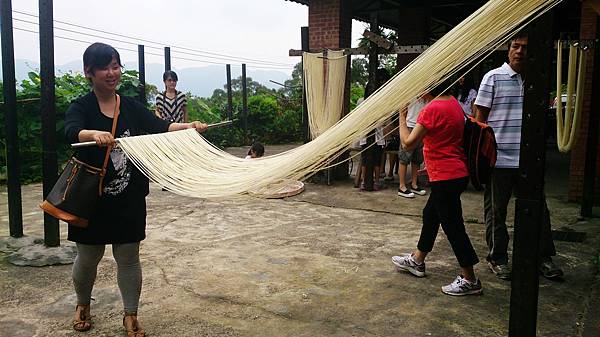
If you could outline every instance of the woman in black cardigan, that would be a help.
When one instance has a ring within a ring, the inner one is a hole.
[[[142,282],[142,276],[139,254],[140,241],[145,238],[146,213],[145,198],[149,191],[149,181],[133,164],[118,147],[112,147],[103,186],[103,192],[96,211],[91,217],[87,229],[69,226],[68,240],[76,242],[78,252],[73,267],[73,280],[77,298],[77,304],[73,328],[78,331],[86,331],[91,328],[90,301],[98,264],[103,255],[106,244],[111,244],[117,265],[117,279],[124,306],[123,324],[129,337],[138,337],[146,335],[137,320],[137,312]],[[159,119],[135,99],[127,97],[119,97],[115,91],[120,81],[122,67],[119,54],[113,47],[102,43],[94,43],[87,48],[83,56],[84,71],[93,88],[91,92],[73,102],[65,114],[65,130],[67,141],[71,143],[94,141],[98,146],[79,149],[76,154],[77,158],[93,166],[101,167],[108,147],[114,145],[116,138],[194,128],[200,132],[206,130],[206,124],[200,122],[184,123],[173,123]],[[115,138],[111,133],[113,118],[119,110]]]

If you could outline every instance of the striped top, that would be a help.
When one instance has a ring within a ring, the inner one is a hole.
[[[166,96],[165,92],[160,93],[156,97],[156,108],[157,108],[161,118],[168,121],[180,123],[184,122],[183,108],[187,103],[187,98],[185,94],[181,91],[177,91],[175,98],[172,99]]]
[[[519,162],[524,90],[523,81],[521,75],[517,73],[505,62],[501,67],[491,70],[483,78],[474,104],[477,105],[490,108],[487,124],[493,128],[498,146],[498,155],[496,167],[501,168],[519,168]]]

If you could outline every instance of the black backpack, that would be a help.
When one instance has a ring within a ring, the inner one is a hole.
[[[463,144],[467,160],[467,165],[471,182],[476,190],[482,190],[484,185],[490,182],[492,173],[496,163],[497,157],[497,144],[493,130],[489,125],[477,121],[473,116],[466,116],[464,131]]]

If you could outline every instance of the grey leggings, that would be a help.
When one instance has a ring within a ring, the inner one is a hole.
[[[112,244],[113,255],[117,263],[117,280],[123,303],[125,313],[133,313],[137,312],[141,290],[142,282],[142,275],[141,266],[139,258],[139,242],[134,243],[118,244]],[[76,243],[78,252],[73,267],[73,281],[75,290],[77,297],[77,304],[89,304],[91,299],[91,295],[97,272],[97,266],[104,254],[105,249],[105,245],[92,245]]]

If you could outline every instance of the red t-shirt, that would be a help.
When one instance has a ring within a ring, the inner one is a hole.
[[[462,108],[456,99],[453,97],[446,100],[432,100],[420,113],[416,122],[426,128],[427,132],[423,140],[424,144],[423,152],[428,175],[430,181],[438,181],[456,179],[468,176],[468,172],[466,162],[466,157],[463,146],[463,134],[465,121]]]

